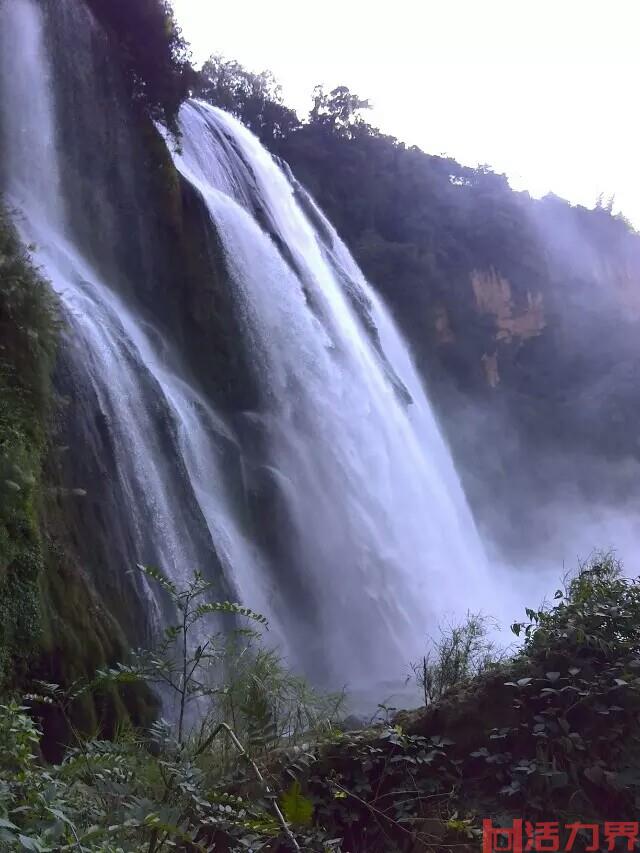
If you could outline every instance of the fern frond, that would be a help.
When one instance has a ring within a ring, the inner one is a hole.
[[[137,569],[147,576],[149,578],[157,583],[175,599],[178,595],[177,588],[173,582],[166,578],[162,572],[158,569],[140,564],[137,564]]]
[[[226,601],[224,602],[213,602],[200,605],[195,609],[194,614],[198,619],[207,614],[219,613],[229,615],[242,616],[263,625],[268,626],[268,620],[264,616],[236,603]]]

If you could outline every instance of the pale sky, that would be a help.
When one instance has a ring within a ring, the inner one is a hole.
[[[313,86],[319,82],[330,88],[343,83],[374,104],[369,120],[385,131],[430,153],[450,155],[465,164],[486,163],[509,176],[512,186],[539,196],[551,191],[574,202],[592,206],[600,193],[616,196],[615,206],[640,226],[640,0],[368,0],[239,0],[173,0],[176,15],[198,63],[214,52],[238,60],[251,71],[271,70],[282,85],[285,101],[306,115]]]

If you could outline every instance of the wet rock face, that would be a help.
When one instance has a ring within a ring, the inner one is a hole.
[[[541,334],[545,326],[543,297],[541,292],[533,294],[527,290],[525,305],[515,306],[510,282],[492,268],[486,272],[474,270],[471,275],[471,285],[479,313],[487,314],[494,318],[496,327],[495,340],[507,343],[523,341]]]

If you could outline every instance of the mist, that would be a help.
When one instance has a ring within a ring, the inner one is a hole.
[[[640,534],[640,434],[637,424],[640,396],[637,384],[640,365],[637,342],[640,303],[633,289],[640,276],[640,240],[628,225],[604,206],[592,210],[577,208],[552,195],[540,201],[518,194],[532,243],[543,263],[523,285],[520,270],[507,274],[514,315],[538,298],[542,305],[542,328],[526,339],[503,339],[498,328],[492,333],[496,375],[495,387],[457,388],[436,386],[441,416],[491,563],[504,571],[504,583],[527,589],[534,606],[536,595],[551,594],[560,579],[596,551],[614,551],[629,576],[637,574],[636,556]]]

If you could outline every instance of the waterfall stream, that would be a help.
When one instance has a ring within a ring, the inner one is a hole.
[[[130,302],[74,241],[57,136],[54,88],[43,19],[35,0],[5,0],[0,5],[0,93],[4,188],[23,238],[60,297],[67,326],[62,350],[85,388],[74,417],[106,423],[115,469],[108,484],[87,484],[87,489],[116,491],[122,510],[117,522],[126,532],[128,563],[153,562],[179,584],[199,565],[220,581],[220,589],[271,617],[274,639],[300,667],[321,682],[373,683],[400,676],[440,613],[475,606],[488,582],[485,556],[449,452],[405,344],[390,317],[334,231],[310,198],[237,120],[199,101],[181,107],[181,145],[173,154],[177,169],[198,193],[210,217],[210,229],[221,243],[240,340],[261,393],[258,406],[231,419],[217,414],[200,381],[185,368],[177,344],[154,329],[154,318]],[[265,541],[256,542],[230,494],[244,490],[262,495],[256,524],[270,527]],[[140,586],[148,613],[161,622],[163,609],[148,588]],[[233,482],[224,458],[232,450],[241,461],[242,483]],[[251,449],[238,422],[250,426]]]
[[[258,141],[235,118],[199,102],[184,106],[181,113],[182,143],[176,162],[183,174],[201,191],[223,243],[238,308],[264,393],[264,417],[271,458],[291,522],[292,552],[287,573],[299,572],[304,593],[303,612],[336,662],[355,659],[355,669],[381,677],[415,642],[416,627],[432,624],[435,612],[461,604],[461,585],[469,602],[486,580],[483,553],[453,465],[404,343],[332,228],[314,207],[311,214],[322,224],[322,237],[295,198],[294,187]],[[378,332],[381,354],[347,294],[355,292]],[[389,375],[390,370],[409,391],[409,403]]]

